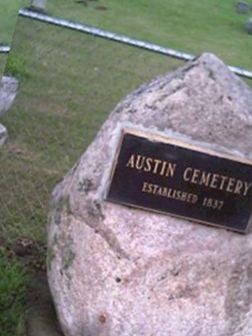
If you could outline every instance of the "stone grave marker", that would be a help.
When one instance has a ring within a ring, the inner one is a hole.
[[[8,133],[6,127],[1,124],[0,125],[0,147],[5,143],[8,137]]]
[[[87,335],[92,336],[167,335],[186,336],[247,336],[252,334],[252,235],[249,229],[251,208],[252,110],[252,91],[240,78],[234,75],[222,61],[212,54],[204,54],[174,72],[161,76],[143,85],[123,99],[109,116],[92,143],[76,164],[53,191],[48,229],[48,277],[59,320],[65,336]],[[244,232],[248,228],[246,235],[232,230]],[[222,227],[209,226],[206,222]]]
[[[248,34],[252,34],[252,18],[250,18],[247,23],[247,26],[246,26]]]
[[[240,1],[236,3],[236,11],[241,14],[245,14],[248,13],[251,9],[251,5],[246,2],[242,1]]]
[[[10,108],[14,101],[16,97],[18,89],[18,82],[15,78],[7,76],[3,76],[1,81],[0,82],[0,116],[4,115]],[[8,133],[6,128],[4,125],[0,124],[0,146],[2,146],[6,141],[8,137]]]
[[[17,95],[18,91],[18,80],[12,77],[8,76],[3,76],[0,82],[0,116],[4,115],[10,108],[14,101]]]

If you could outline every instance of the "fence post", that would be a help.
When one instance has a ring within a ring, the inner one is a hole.
[[[44,11],[46,7],[47,1],[48,0],[32,0],[31,2],[31,6],[36,9],[42,11],[40,10]]]

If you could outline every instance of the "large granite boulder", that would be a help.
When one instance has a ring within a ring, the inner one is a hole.
[[[120,103],[110,115],[93,142],[80,159],[53,192],[48,230],[48,275],[50,287],[63,331],[66,336],[210,336],[252,336],[252,234],[242,235],[222,229],[213,228],[176,218],[109,203],[104,200],[111,163],[118,140],[118,130],[125,125],[154,130],[179,137],[181,133],[190,144],[195,142],[226,151],[236,151],[237,155],[252,158],[252,93],[248,86],[232,73],[218,58],[211,54],[205,54],[174,72],[161,76],[133,92]]]
[[[13,77],[7,76],[3,76],[1,81],[0,82],[0,116],[4,115],[10,108],[14,101],[16,97],[18,90],[18,80]]]
[[[252,18],[250,18],[247,23],[246,27],[248,34],[252,34]]]

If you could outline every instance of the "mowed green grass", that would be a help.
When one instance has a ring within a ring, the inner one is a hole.
[[[205,51],[209,51],[215,53],[227,63],[237,66],[246,67],[252,69],[252,36],[247,34],[245,30],[245,26],[247,21],[252,14],[252,12],[245,15],[237,14],[235,8],[236,1],[226,0],[190,0],[168,0],[170,1],[158,0],[153,1],[145,0],[129,0],[125,1],[111,0],[103,0],[91,1],[87,0],[88,6],[82,4],[78,4],[75,0],[50,0],[48,3],[48,13],[54,15],[78,21],[151,42],[159,44],[197,55]]]
[[[11,45],[12,37],[15,30],[16,21],[19,9],[29,4],[29,0],[0,0],[0,45]],[[0,76],[2,75],[4,68],[6,62],[7,56],[6,54],[0,54]]]
[[[177,68],[181,62],[153,53],[73,31],[34,21],[20,17],[8,62],[6,73],[15,75],[20,81],[20,91],[13,107],[0,121],[9,129],[9,142],[0,149],[0,205],[1,211],[0,236],[5,242],[5,246],[12,246],[18,238],[23,237],[39,242],[46,242],[46,226],[50,195],[54,187],[85,150],[108,115],[122,98],[142,83],[160,74]],[[2,332],[1,336],[14,335],[15,323],[12,323],[14,330]],[[8,311],[4,311],[5,321],[9,321]],[[6,329],[5,325],[0,326],[1,331]],[[17,311],[17,324],[20,319]]]
[[[67,171],[71,167],[88,145],[109,113],[121,99],[139,85],[157,75],[171,70],[177,67],[181,62],[153,53],[113,42],[23,18],[19,18],[18,28],[6,72],[12,72],[20,78],[20,90],[19,95],[11,112],[1,119],[9,130],[10,138],[8,145],[1,150],[1,170],[3,174],[0,184],[2,204],[6,206],[6,212],[1,225],[8,238],[15,238],[17,234],[23,234],[40,239],[44,237],[45,223],[48,196],[54,185]],[[8,224],[12,217],[12,226]]]
[[[3,44],[8,45],[11,43],[12,37],[13,32],[14,32],[18,10],[26,5],[28,5],[29,1],[30,0],[1,0],[0,3],[0,43]]]
[[[246,23],[252,15],[252,11],[244,15],[238,14],[235,9],[236,1],[224,0],[204,0],[200,1],[174,0],[165,1],[161,0],[152,1],[144,0],[129,0],[125,1],[111,0],[86,0],[87,6],[74,0],[47,0],[47,11],[49,15],[53,15],[88,24],[151,42],[197,55],[205,51],[213,52],[221,58],[228,64],[252,69],[252,36],[247,34],[245,29]],[[18,7],[30,4],[30,0],[1,0],[0,23],[0,42],[10,42],[16,13]]]
[[[86,0],[87,6],[74,0],[47,0],[47,11],[49,15],[53,15],[85,23],[144,40],[198,55],[205,51],[213,52],[229,64],[252,69],[252,36],[247,34],[245,29],[246,23],[252,15],[252,11],[244,15],[238,14],[235,9],[236,1],[224,0],[204,0],[200,1],[174,0],[165,1],[161,0],[152,1],[144,0],[129,0],[125,1],[111,0]],[[14,25],[17,9],[21,6],[30,5],[30,0],[1,0],[0,23],[0,42],[10,42]]]

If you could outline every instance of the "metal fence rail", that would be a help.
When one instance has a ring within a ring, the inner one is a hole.
[[[9,53],[10,49],[10,47],[8,46],[0,46],[0,53]]]
[[[103,30],[98,28],[83,24],[78,23],[63,19],[55,17],[50,16],[29,10],[25,9],[21,9],[19,12],[20,16],[36,20],[63,27],[75,30],[95,36],[100,37],[133,46],[144,49],[175,58],[186,61],[191,60],[196,56],[185,53],[168,48],[140,40],[135,39],[122,35],[117,34],[112,32]],[[239,75],[247,78],[252,79],[252,71],[245,69],[233,66],[229,66],[230,70]]]

